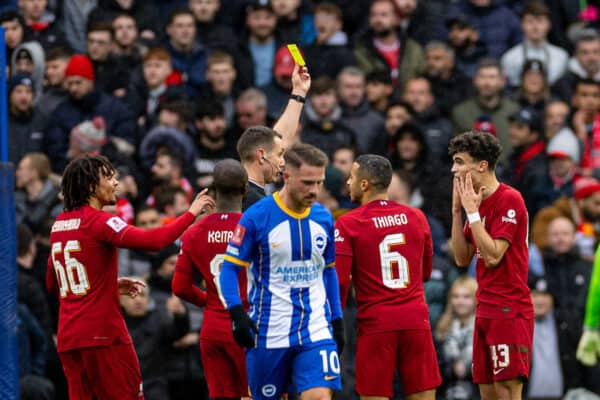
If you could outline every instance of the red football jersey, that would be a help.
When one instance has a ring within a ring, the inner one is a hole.
[[[472,236],[472,232],[468,223],[464,227],[465,236],[475,249],[477,258],[477,279],[478,283],[477,300],[477,316],[483,318],[513,318],[519,315],[526,318],[533,318],[533,308],[530,292],[527,285],[528,273],[528,215],[522,195],[510,186],[501,183],[494,193],[482,201],[479,210],[481,221],[492,239],[502,239],[508,241],[510,245],[499,264],[493,268],[486,268],[484,259],[480,255]]]
[[[58,333],[58,351],[62,352],[74,349],[109,345],[115,343],[132,343],[121,312],[118,284],[118,248],[125,233],[130,227],[118,216],[87,206],[78,209],[61,213],[53,224],[50,237],[51,254],[48,263],[49,279],[55,280],[60,298]]]
[[[218,276],[228,244],[242,215],[241,213],[214,213],[205,217],[186,231],[182,238],[182,247],[177,263],[176,270],[187,275],[190,279],[194,279],[194,269],[204,277],[206,284],[207,300],[201,331],[201,338],[218,341],[234,342],[231,326],[231,318],[220,297],[218,286]],[[239,277],[240,293],[243,303],[246,304],[246,270],[240,272]]]
[[[424,215],[420,210],[391,201],[375,200],[343,215],[336,222],[335,240],[336,244],[336,265],[341,283],[348,280],[347,274],[351,273],[354,285],[358,307],[357,321],[359,334],[411,329],[430,329],[428,310],[424,296],[423,281],[428,279],[431,273],[433,249],[430,228]],[[352,258],[351,272],[344,267],[340,268],[340,262],[344,256]]]

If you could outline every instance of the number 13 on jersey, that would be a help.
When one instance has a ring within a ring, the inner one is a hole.
[[[379,245],[380,260],[381,264],[383,282],[384,286],[394,289],[406,288],[410,281],[408,264],[408,260],[394,249],[400,246],[406,244],[405,235],[401,233],[386,235]]]

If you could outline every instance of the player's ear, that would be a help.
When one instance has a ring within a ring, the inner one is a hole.
[[[488,162],[486,160],[482,160],[479,165],[479,172],[483,172],[487,170],[488,168]]]

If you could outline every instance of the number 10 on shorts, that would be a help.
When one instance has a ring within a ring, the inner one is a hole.
[[[327,350],[321,350],[319,353],[322,359],[323,374],[326,374],[330,372],[337,374],[341,373],[340,372],[340,365],[338,355],[336,351],[332,351],[327,354]]]

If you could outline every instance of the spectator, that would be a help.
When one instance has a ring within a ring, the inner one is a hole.
[[[578,81],[582,79],[591,79],[596,81],[600,81],[600,35],[594,29],[586,29],[579,34],[575,42],[575,47],[574,56],[568,61],[568,69],[562,77],[556,82],[552,88],[552,92],[562,100],[568,103],[571,102]]]
[[[451,180],[446,167],[441,166],[440,159],[433,156],[428,145],[425,135],[420,126],[412,122],[407,122],[398,129],[394,138],[394,151],[390,157],[391,162],[394,169],[405,173],[405,177],[411,189],[412,200],[411,205],[422,209],[425,213],[438,219],[446,224],[450,222],[448,218],[450,203],[450,192]]]
[[[140,33],[140,37],[147,41],[154,41],[162,35],[162,25],[160,21],[159,14],[157,7],[153,6],[152,1],[136,0],[98,0],[98,5],[89,17],[90,22],[102,21],[105,22],[111,22],[119,15],[129,15],[135,19],[135,24],[138,28]]]
[[[342,30],[343,26],[343,17],[341,9],[336,4],[329,2],[321,2],[315,6],[314,13],[314,24],[317,32],[315,42],[303,48],[303,52],[307,62],[310,67],[310,72],[313,79],[325,75],[333,79],[338,76],[339,72],[346,66],[355,64],[354,56],[349,46],[347,33]]]
[[[480,38],[487,48],[489,52],[489,56],[498,60],[506,50],[514,46],[521,41],[522,37],[518,19],[514,13],[501,2],[490,0],[459,0],[449,8],[447,13],[451,16],[460,15],[466,15],[472,22],[474,26],[480,34]]]
[[[425,77],[415,77],[407,81],[403,94],[403,100],[412,106],[415,113],[414,120],[422,126],[430,156],[433,159],[446,161],[449,165],[449,159],[447,150],[450,139],[453,135],[453,129],[450,121],[441,115],[439,110],[434,103],[434,98],[430,82]]]
[[[202,319],[202,310],[188,303],[190,327],[180,339],[172,343],[170,349],[166,354],[168,361],[162,366],[167,372],[169,387],[170,399],[189,399],[189,393],[194,393],[194,398],[207,399],[206,388],[198,354],[199,350],[199,330]],[[148,282],[150,289],[150,295],[156,306],[157,311],[161,310],[166,311],[173,296],[171,288],[179,247],[175,245],[170,245],[159,253],[152,265],[152,272]]]
[[[44,49],[36,42],[32,41],[23,43],[16,48],[11,59],[11,75],[15,75],[21,73],[30,74],[35,88],[35,102],[41,96],[44,78],[45,66]]]
[[[453,106],[473,94],[472,80],[468,77],[457,67],[454,50],[446,43],[439,41],[432,41],[425,46],[425,68],[424,75],[430,82],[434,100],[437,107],[444,116],[449,116]]]
[[[134,298],[126,296],[121,296],[121,304],[124,311],[125,321],[135,347],[136,353],[139,359],[144,388],[144,398],[150,400],[169,399],[168,385],[168,370],[164,368],[169,358],[172,343],[184,336],[189,331],[189,321],[186,309],[180,300],[174,296],[167,299],[165,310],[159,307],[154,307],[149,296],[150,289],[145,287],[139,295]]]
[[[540,249],[546,248],[548,241],[548,226],[550,222],[557,217],[562,216],[567,218],[572,221],[577,230],[577,243],[580,254],[588,259],[593,259],[594,251],[600,239],[600,182],[593,178],[580,178],[575,183],[573,198],[565,197],[561,197],[549,206],[540,210],[534,218],[531,233],[531,241]]]
[[[531,372],[528,384],[528,398],[533,400],[550,399],[561,399],[568,390],[580,387],[584,384],[585,370],[574,357],[580,332],[580,323],[572,311],[555,307],[556,294],[549,290],[548,280],[543,277],[529,279],[535,315]]]
[[[44,341],[49,341],[52,330],[51,317],[44,288],[33,274],[32,270],[36,253],[36,246],[32,232],[26,225],[18,224],[17,229],[17,284],[18,302],[25,305],[35,318],[43,332]],[[36,375],[43,375],[44,370],[42,365],[42,369],[32,372]]]
[[[25,0],[21,2],[21,9],[25,23],[31,31],[31,39],[39,42],[42,47],[47,50],[59,46],[66,46],[66,40],[60,27],[56,22],[55,14],[48,10],[48,0]]]
[[[61,47],[56,47],[46,53],[45,68],[45,80],[44,91],[38,100],[37,105],[38,109],[45,115],[49,117],[58,105],[68,97],[68,93],[64,86],[65,76],[65,71],[72,53],[68,49]]]
[[[503,180],[519,191],[523,197],[526,207],[531,218],[535,215],[538,210],[533,188],[537,182],[545,180],[548,172],[548,165],[542,131],[541,120],[538,113],[532,109],[523,109],[509,117],[509,129],[508,134],[510,145],[513,151],[507,162]]]
[[[477,282],[473,278],[463,275],[453,282],[448,293],[448,299],[445,310],[438,322],[435,332],[435,337],[442,345],[442,373],[445,384],[445,398],[449,400],[468,399],[478,398],[477,388],[471,383],[472,342],[475,318],[475,295],[477,288]]]
[[[390,103],[391,103],[394,90],[389,74],[384,71],[374,71],[366,76],[366,97],[369,104],[372,109],[379,112],[380,114],[384,115]]]
[[[544,114],[544,131],[546,139],[549,140],[553,138],[557,133],[567,126],[567,118],[570,113],[570,108],[568,104],[561,100],[551,100],[546,103]]]
[[[48,178],[51,172],[50,165],[48,158],[44,153],[26,153],[19,163],[15,173],[16,181],[15,203],[17,222],[25,224],[36,233],[49,217],[56,217],[62,210],[62,205],[58,196],[60,191],[59,188]]]
[[[546,104],[550,98],[550,90],[546,80],[546,73],[542,61],[535,60],[529,60],[524,64],[521,76],[521,85],[515,93],[515,99],[522,108],[532,108],[542,115],[545,109]]]
[[[96,89],[105,93],[114,95],[117,97],[123,97],[125,93],[124,89],[127,87],[131,71],[116,58],[111,53],[114,46],[114,30],[111,22],[103,22],[99,21],[89,25],[87,33],[87,53],[89,58],[92,62],[94,68],[95,84]]]
[[[99,0],[90,0],[83,2],[76,0],[63,0],[62,2],[61,9],[59,13],[61,17],[59,23],[62,27],[65,35],[71,48],[77,53],[83,53],[86,49],[86,41],[88,17],[97,5]]]
[[[235,100],[239,92],[236,84],[237,73],[233,57],[225,52],[219,51],[214,51],[208,58],[207,65],[206,82],[200,92],[199,97],[204,100],[209,101],[217,100],[223,107],[225,114],[226,124],[228,128],[234,126],[235,114]]]
[[[197,157],[195,160],[195,172],[197,176],[196,184],[202,188],[210,187],[213,183],[212,174],[215,166],[218,161],[226,158],[237,158],[237,153],[235,145],[235,140],[227,133],[224,110],[220,103],[213,100],[200,103],[198,103],[194,120],[196,131],[195,139],[197,151]]]
[[[9,80],[7,89],[8,101],[8,147],[9,161],[16,165],[26,153],[43,151],[44,147],[44,134],[47,124],[47,119],[37,109],[33,107],[34,91],[34,84],[30,75],[24,74],[16,74]]]
[[[114,38],[112,52],[121,63],[125,65],[131,75],[139,73],[132,70],[141,68],[142,60],[142,56],[148,49],[139,42],[139,31],[134,18],[128,14],[117,14],[112,21],[112,27],[114,34]]]
[[[247,34],[240,42],[240,50],[243,61],[238,66],[243,87],[256,86],[262,86],[267,84],[272,80],[273,65],[276,51],[283,42],[276,37],[275,30],[277,22],[277,18],[269,2],[265,2],[258,0],[252,0],[246,10],[246,22]],[[252,60],[252,63],[248,63],[247,60]]]
[[[385,143],[383,130],[384,124],[384,119],[380,114],[370,108],[366,95],[366,91],[365,74],[356,67],[350,66],[344,68],[337,77],[337,89],[339,101],[342,111],[342,122],[353,131],[355,137],[355,141],[358,153],[371,153],[380,155],[385,153],[384,143]]]
[[[402,88],[406,81],[419,73],[423,70],[424,58],[420,45],[397,30],[398,24],[398,18],[393,0],[375,0],[371,6],[369,16],[369,31],[361,37],[355,47],[354,53],[358,66],[367,74],[375,70],[384,70],[390,73],[395,86]]]
[[[19,302],[17,305],[16,316],[19,360],[19,399],[24,400],[53,400],[55,393],[53,383],[44,377],[44,373],[46,366],[48,355],[48,347],[47,338],[36,319],[25,305]]]
[[[156,257],[158,253],[139,250],[127,249],[128,252],[120,254],[119,265],[119,276],[139,276],[147,280],[150,275],[152,263]],[[148,205],[142,205],[137,211],[135,215],[135,226],[146,230],[156,228],[162,226],[160,214],[156,208]]]
[[[272,125],[270,120],[267,119],[267,99],[264,93],[259,90],[254,88],[250,88],[241,93],[236,102],[236,132],[235,137],[239,137],[245,130],[252,126],[259,126]]]
[[[232,28],[226,24],[218,23],[217,16],[221,8],[221,0],[189,0],[188,5],[195,17],[197,37],[200,43],[212,50],[220,50],[231,54],[235,53],[239,44],[238,38]],[[227,5],[229,8],[229,1]]]
[[[403,34],[419,43],[420,45],[424,46],[435,38],[439,33],[436,10],[431,6],[431,2],[420,0],[394,0],[399,20],[399,26]]]
[[[475,23],[467,16],[463,14],[449,16],[446,21],[446,25],[448,30],[448,41],[451,48],[455,51],[456,63],[458,69],[462,71],[471,79],[475,76],[480,60],[488,56],[489,52],[486,46],[480,39],[480,33]]]
[[[289,95],[292,89],[292,82],[291,78],[295,67],[295,63],[287,47],[283,46],[276,51],[273,67],[273,78],[270,83],[260,87],[267,97],[267,114],[270,119],[275,120],[282,114],[289,100]]]
[[[151,167],[153,186],[156,188],[164,185],[172,187],[177,187],[182,189],[189,200],[193,193],[193,188],[189,181],[184,175],[184,160],[180,157],[171,149],[163,147],[157,150],[154,161]],[[146,202],[149,205],[154,205],[155,201],[153,196],[150,196]]]
[[[395,152],[395,136],[399,128],[407,122],[414,119],[415,112],[410,104],[400,101],[402,102],[392,102],[387,108],[385,116],[385,124],[386,140],[387,144],[386,148],[388,159],[394,150]]]
[[[324,76],[315,80],[312,84],[311,89],[307,103],[304,108],[304,112],[303,129],[301,135],[302,142],[314,145],[322,150],[331,158],[334,150],[343,145],[355,146],[355,136],[353,131],[342,122],[342,112],[337,100],[335,88],[335,82]]]
[[[525,36],[524,40],[504,53],[501,59],[502,68],[507,77],[509,87],[518,87],[521,82],[521,76],[524,72],[527,61],[536,60],[540,61],[544,75],[549,85],[553,84],[567,71],[568,53],[563,49],[547,42],[547,36],[551,28],[551,17],[550,10],[541,0],[534,0],[526,5],[521,14],[521,27]]]
[[[181,8],[173,11],[170,15],[166,28],[168,39],[166,47],[171,56],[173,68],[182,74],[183,83],[193,90],[198,90],[205,81],[206,77],[207,50],[197,42],[195,20],[194,15],[188,8]]]
[[[75,55],[70,59],[65,72],[65,81],[69,95],[67,99],[58,105],[53,114],[46,135],[46,146],[54,171],[62,171],[66,165],[66,156],[70,134],[73,127],[81,122],[100,116],[104,119],[109,139],[115,143],[120,153],[130,155],[134,152],[135,134],[135,124],[134,117],[119,100],[101,92],[95,88],[95,76],[91,61],[85,55]]]
[[[305,12],[302,1],[298,0],[270,0],[274,12],[277,18],[277,32],[283,43],[298,43],[302,46],[313,42],[316,37],[316,30],[313,22],[314,20],[312,13]]]
[[[482,115],[488,115],[496,129],[503,151],[500,157],[500,161],[505,160],[512,151],[508,135],[508,116],[513,114],[519,110],[517,104],[507,98],[503,93],[505,85],[505,79],[502,73],[499,63],[495,60],[485,58],[479,63],[476,74],[474,78],[474,84],[476,92],[475,96],[455,106],[452,111],[452,118],[455,128],[455,132],[464,132],[471,129],[475,121]]]
[[[576,319],[578,328],[582,326],[585,309],[586,297],[592,265],[592,261],[583,259],[578,251],[576,227],[570,219],[562,216],[557,216],[548,223],[547,238],[547,246],[542,249],[543,262],[545,271],[544,275],[548,284],[548,290],[555,296],[555,305],[557,309],[572,313]]]
[[[184,98],[184,90],[178,90],[177,84],[171,85],[170,79],[176,78],[177,74],[174,74],[170,55],[165,49],[156,47],[148,50],[144,56],[143,61],[143,80],[137,81],[133,80],[127,92],[126,102],[132,109],[136,116],[138,116],[138,124],[148,130],[154,127],[158,122],[158,110],[160,103],[175,98]]]
[[[555,134],[553,138],[549,141],[546,149],[548,161],[548,172],[543,179],[535,182],[530,190],[535,201],[534,210],[539,210],[544,207],[548,206],[562,196],[573,197],[574,193],[574,181],[581,177],[578,166],[581,158],[581,147],[579,142],[571,130],[565,127]],[[532,218],[535,215],[531,213]]]
[[[576,110],[573,114],[572,119],[572,126],[576,135],[584,145],[584,151],[583,155],[582,166],[588,173],[597,174],[600,167],[600,160],[596,154],[598,146],[597,140],[599,123],[598,119],[600,108],[600,82],[588,79],[578,81],[575,87],[575,95],[573,96],[572,103]]]
[[[15,11],[6,11],[0,15],[0,24],[5,30],[5,36],[6,56],[5,60],[12,60],[12,55],[14,51],[19,45],[27,40],[29,36],[29,33],[24,22],[22,17]]]

